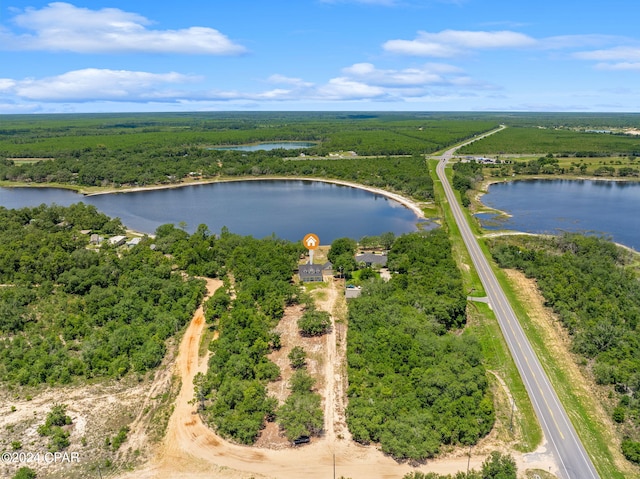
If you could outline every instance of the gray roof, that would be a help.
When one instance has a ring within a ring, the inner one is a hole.
[[[356,255],[355,260],[359,263],[361,262],[373,264],[386,265],[387,261],[387,255],[383,254],[363,253],[364,254]]]
[[[302,265],[299,265],[299,274],[302,275],[322,275],[322,272],[323,266],[318,264],[306,264]]]
[[[323,272],[322,265],[316,264],[306,264],[302,265],[299,265],[298,272],[300,279],[304,282],[319,282],[323,281]]]

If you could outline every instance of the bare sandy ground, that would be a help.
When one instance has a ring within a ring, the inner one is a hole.
[[[346,351],[345,338],[346,326],[343,322],[335,323],[335,314],[345,307],[341,282],[335,281],[322,290],[317,301],[318,307],[331,313],[334,320],[333,331],[320,339],[324,358],[318,361],[315,370],[321,379],[325,419],[325,431],[322,437],[313,439],[311,444],[296,448],[281,444],[274,447],[251,447],[234,444],[222,439],[202,423],[194,405],[188,403],[193,399],[193,379],[196,373],[206,371],[206,358],[197,357],[200,340],[205,324],[201,308],[197,311],[182,340],[174,371],[182,378],[182,387],[169,422],[165,438],[150,461],[138,470],[119,476],[121,479],[172,478],[180,479],[229,478],[323,479],[332,476],[335,470],[336,477],[343,476],[354,479],[387,478],[399,479],[405,474],[416,470],[448,474],[479,467],[490,451],[498,449],[508,452],[506,447],[496,444],[494,439],[488,438],[475,448],[469,458],[469,449],[457,449],[450,452],[447,457],[429,461],[416,467],[398,462],[382,453],[375,446],[362,446],[350,440],[344,414],[346,402],[345,357]],[[514,454],[520,469],[535,467],[544,470],[554,467],[543,446],[533,455]],[[215,280],[208,280],[208,295],[212,294],[222,283]]]

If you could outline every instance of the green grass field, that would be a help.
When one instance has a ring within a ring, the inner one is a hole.
[[[512,127],[475,142],[460,149],[458,153],[463,155],[470,154],[533,154],[544,155],[548,153],[563,156],[591,157],[612,156],[640,156],[640,138],[636,135],[621,135],[592,133],[563,129],[528,127]]]

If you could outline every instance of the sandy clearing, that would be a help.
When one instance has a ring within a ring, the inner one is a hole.
[[[154,478],[201,479],[213,477],[235,479],[241,478],[316,479],[331,477],[335,469],[336,477],[345,476],[353,479],[386,478],[399,479],[405,474],[416,470],[448,474],[479,467],[489,453],[497,449],[509,453],[508,446],[497,443],[494,437],[487,437],[471,450],[464,448],[452,449],[441,458],[427,461],[417,467],[398,462],[381,452],[374,446],[362,446],[350,440],[344,416],[346,401],[346,381],[344,373],[345,343],[345,323],[335,323],[336,312],[345,307],[341,280],[330,282],[317,302],[318,307],[329,311],[334,319],[334,330],[321,339],[328,357],[314,373],[324,376],[323,387],[326,431],[322,437],[313,440],[311,444],[299,448],[285,447],[250,447],[233,444],[219,437],[201,421],[194,405],[188,403],[193,397],[193,378],[197,372],[206,370],[206,358],[198,359],[198,347],[204,326],[202,310],[197,311],[182,340],[175,369],[182,379],[182,388],[176,400],[165,438],[150,462],[138,470],[118,476],[122,479]],[[549,455],[542,446],[536,453],[524,455],[512,452],[520,469],[535,468],[549,470]],[[208,280],[208,295],[212,294],[222,282]]]

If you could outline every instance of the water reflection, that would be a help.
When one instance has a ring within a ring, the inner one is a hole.
[[[487,206],[509,213],[510,217],[482,214],[476,215],[483,227],[489,230],[505,229],[535,233],[546,233],[555,234],[565,231],[578,232],[603,236],[640,251],[640,216],[637,209],[640,204],[640,182],[619,182],[600,180],[523,180],[518,181],[492,184],[482,200]]]
[[[94,205],[101,211],[113,217],[119,217],[127,227],[152,234],[159,225],[167,223],[179,224],[183,222],[187,224],[187,231],[194,232],[199,224],[206,224],[216,234],[225,225],[234,233],[264,237],[274,233],[281,238],[297,241],[310,231],[318,234],[324,245],[336,238],[345,236],[357,239],[390,231],[400,234],[416,230],[420,222],[413,212],[394,200],[357,188],[309,180],[260,180],[198,185],[176,188],[84,197],[71,191],[48,188],[0,188],[0,205],[12,208],[54,203],[65,206],[81,201]],[[420,227],[427,229],[435,227],[434,223],[422,222]]]

